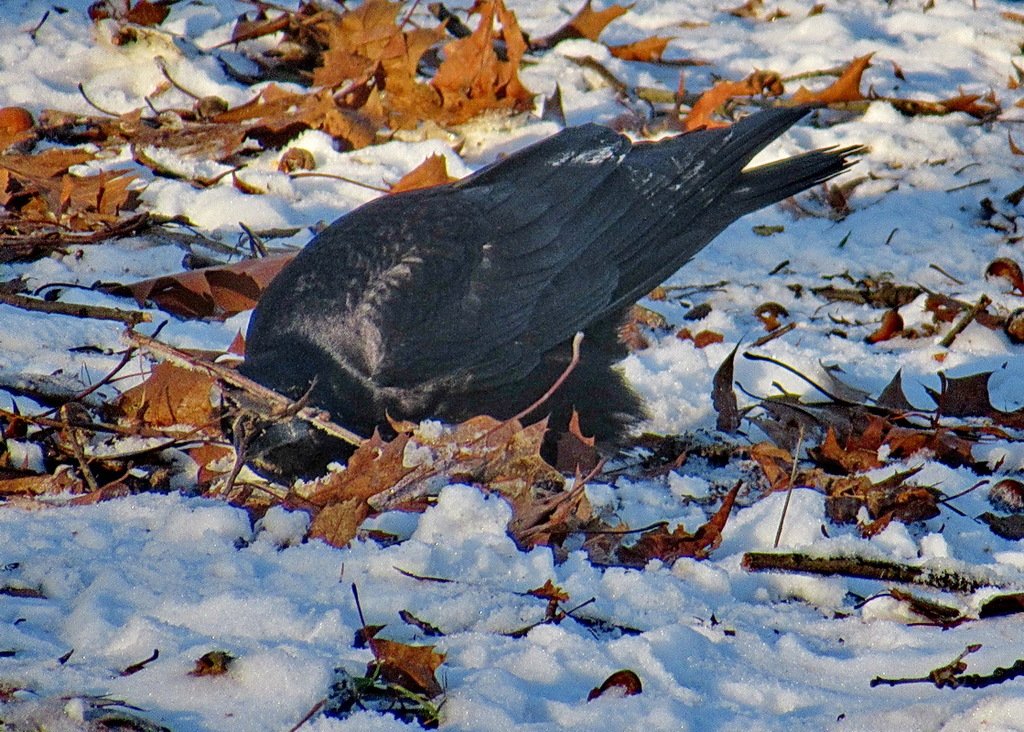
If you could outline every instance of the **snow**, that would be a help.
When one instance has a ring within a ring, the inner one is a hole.
[[[140,715],[177,730],[289,730],[327,693],[336,667],[361,676],[372,654],[352,643],[361,624],[351,589],[356,585],[368,624],[387,623],[383,637],[436,645],[447,656],[438,676],[445,690],[441,729],[471,732],[593,730],[1024,730],[1024,687],[1019,679],[977,691],[916,685],[869,687],[872,677],[923,676],[977,642],[982,648],[967,658],[971,672],[985,673],[1023,657],[1019,617],[990,618],[946,630],[922,625],[876,581],[749,573],[739,566],[742,553],[772,549],[786,496],[742,496],[711,559],[648,564],[643,570],[593,567],[578,551],[559,564],[547,548],[520,551],[506,533],[509,505],[466,485],[447,486],[425,514],[387,514],[370,523],[405,539],[391,547],[360,541],[343,550],[303,539],[308,517],[275,507],[254,526],[242,510],[191,495],[186,483],[178,495],[149,495],[42,511],[0,509],[0,585],[39,590],[44,597],[3,595],[0,609],[0,689],[19,688],[0,709],[4,729],[84,729],[94,697],[107,696],[141,708]],[[790,15],[767,24],[722,13],[737,2],[641,0],[602,37],[613,44],[655,34],[675,36],[666,56],[711,61],[684,71],[688,91],[707,89],[713,74],[739,79],[756,67],[791,74],[838,66],[861,54],[876,54],[865,79],[880,94],[935,100],[994,89],[1005,109],[996,123],[979,124],[963,115],[906,117],[879,100],[860,115],[828,114],[794,129],[762,155],[763,162],[819,146],[865,144],[870,149],[849,176],[872,176],[851,197],[852,214],[842,221],[794,216],[777,206],[740,220],[667,283],[671,286],[719,285],[675,301],[650,303],[676,327],[720,331],[726,341],[701,349],[667,334],[625,360],[622,369],[652,409],[647,429],[668,433],[711,431],[715,417],[710,399],[712,374],[738,341],[748,344],[764,333],[752,310],[767,300],[784,305],[798,328],[757,350],[816,377],[824,364],[839,364],[848,382],[876,394],[901,367],[909,401],[926,406],[940,367],[957,376],[994,368],[993,401],[1007,410],[1024,405],[1024,360],[1003,335],[972,324],[947,351],[933,339],[897,339],[870,347],[862,338],[876,328],[879,311],[797,295],[786,285],[821,286],[823,274],[880,275],[975,302],[983,292],[1008,311],[1021,305],[1002,280],[984,280],[985,266],[999,255],[1020,259],[1020,247],[980,224],[981,198],[1017,215],[1001,198],[1020,186],[1024,161],[1009,152],[1007,133],[1022,143],[1020,93],[1005,87],[1021,59],[1020,25],[999,15],[1022,7],[1010,1],[922,0],[827,0],[823,13],[808,17],[811,0],[778,2]],[[165,29],[126,46],[110,44],[111,25],[86,21],[87,0],[64,0],[65,13],[41,0],[7,0],[0,11],[0,105],[94,113],[76,85],[98,106],[120,112],[138,107],[165,81],[160,64],[192,90],[240,103],[251,96],[200,49],[228,40],[236,17],[254,6],[229,0],[174,4]],[[821,495],[799,487],[791,494],[779,548],[823,555],[842,553],[979,572],[1018,588],[1024,584],[1024,548],[971,518],[991,508],[981,487],[932,520],[909,526],[894,522],[871,540],[826,522]],[[285,245],[302,246],[312,229],[377,196],[374,190],[331,178],[289,178],[276,172],[278,153],[267,153],[244,171],[244,179],[268,192],[247,196],[226,180],[202,189],[143,171],[145,207],[164,215],[186,214],[204,234],[232,242],[241,222],[252,228],[297,227]],[[458,177],[556,130],[552,122],[484,118],[460,131],[462,139],[397,140],[362,150],[340,153],[322,132],[306,132],[290,144],[310,151],[320,171],[379,187],[395,181],[433,153],[445,155],[450,173]],[[0,376],[88,386],[116,364],[123,344],[120,324],[0,307]],[[679,69],[617,60],[600,43],[567,40],[524,70],[524,84],[545,96],[559,85],[568,123],[613,122],[626,111],[599,75],[571,60],[593,56],[630,84],[676,89]],[[633,528],[664,520],[691,530],[705,521],[707,505],[738,477],[688,464],[664,478],[587,485],[595,510],[611,509]],[[181,270],[183,251],[170,240],[129,238],[27,263],[0,265],[0,281],[24,276],[31,287],[54,283],[126,282]],[[506,636],[544,619],[545,601],[523,594],[548,580],[570,593],[569,606],[594,599],[581,613],[637,632],[594,632],[570,619]],[[223,350],[248,321],[245,313],[222,323],[170,320],[159,337],[177,346]],[[806,383],[768,363],[736,359],[736,378],[750,393],[806,392]],[[922,466],[915,482],[953,495],[976,485],[980,476],[917,456],[900,468]],[[388,716],[363,711],[343,720],[315,716],[302,728],[322,732],[416,729]],[[539,37],[566,20],[562,5],[548,0],[511,0],[525,31]],[[995,437],[975,453],[1010,476],[1024,467],[1022,444]],[[623,667],[642,678],[643,694],[586,701],[589,690]],[[224,677],[189,676],[196,659],[218,649],[238,659]],[[964,598],[917,588],[922,596],[976,612],[986,593]],[[125,307],[124,299],[66,288],[61,300]],[[213,176],[224,167],[178,157],[162,163],[193,175]],[[33,445],[7,440],[12,457],[30,466],[41,460]],[[444,630],[431,639],[398,618],[402,609]],[[908,328],[928,321],[920,298],[900,309]],[[158,109],[189,105],[192,100],[173,88],[155,98]],[[32,400],[0,391],[0,406],[38,410]],[[688,308],[707,301],[714,310],[700,322],[683,321]],[[90,165],[104,170],[132,164],[126,152]],[[829,315],[845,320],[849,338],[833,336]],[[132,675],[119,674],[156,650],[160,655]],[[751,231],[759,223],[785,227],[771,238]],[[154,328],[169,317],[152,309]]]

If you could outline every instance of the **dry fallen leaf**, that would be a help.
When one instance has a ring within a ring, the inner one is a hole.
[[[520,82],[518,70],[527,46],[514,14],[505,7],[503,0],[484,0],[476,5],[480,15],[478,26],[471,36],[448,43],[444,48],[444,60],[430,84],[441,94],[444,119],[448,124],[459,124],[486,110],[524,111],[532,107],[534,95]],[[497,40],[504,44],[504,59],[499,57],[493,48]],[[499,23],[499,30],[493,29],[496,18]]]
[[[230,669],[231,665],[235,659],[231,654],[224,651],[211,651],[204,654],[199,658],[195,662],[193,670],[189,672],[189,676],[197,677],[206,676],[218,676],[226,674]]]
[[[738,348],[738,344],[722,362],[716,371],[713,380],[712,403],[717,413],[716,428],[724,432],[734,432],[740,427],[740,415],[735,391],[733,387],[734,377],[734,361]]]
[[[395,193],[446,184],[457,180],[448,175],[446,159],[443,155],[433,154],[427,158],[419,165],[406,174],[389,188],[389,193]]]
[[[992,277],[1004,279],[1011,284],[1017,295],[1024,295],[1024,275],[1019,264],[1012,259],[1005,257],[994,259],[987,267],[985,273],[985,277]]]
[[[576,472],[588,473],[597,466],[600,461],[600,455],[595,446],[595,437],[583,435],[580,426],[578,413],[573,410],[567,431],[559,434],[556,451],[555,467],[562,472],[572,473]]]
[[[542,49],[549,48],[564,40],[581,38],[596,42],[606,26],[614,20],[629,11],[632,6],[625,6],[613,4],[601,10],[594,10],[592,6],[592,0],[586,0],[585,4],[561,27],[546,37],[534,40],[532,46],[536,49]]]
[[[371,676],[378,672],[386,681],[402,687],[417,694],[422,694],[430,698],[440,695],[444,690],[434,675],[445,659],[445,655],[436,651],[434,646],[416,646],[383,639],[369,638],[368,644],[375,657],[367,673]]]
[[[780,96],[784,89],[779,75],[770,71],[756,71],[741,81],[720,81],[700,96],[683,121],[683,128],[688,131],[704,127],[723,126],[712,119],[712,114],[727,101],[733,98],[754,96],[775,97]]]
[[[873,344],[889,340],[898,336],[904,331],[904,322],[898,310],[893,309],[886,312],[878,328],[872,333],[868,335],[864,340],[868,343]]]
[[[856,58],[847,65],[840,77],[827,88],[817,92],[812,92],[801,86],[793,96],[793,102],[799,104],[830,104],[859,101],[865,99],[860,90],[861,79],[865,70],[871,65],[870,61],[874,53]]]
[[[669,564],[682,557],[705,558],[721,543],[721,533],[724,528],[742,483],[738,483],[725,495],[721,506],[711,519],[691,534],[681,525],[671,532],[663,525],[642,533],[634,545],[620,547],[616,557],[625,566],[641,567],[654,558]]]
[[[246,259],[235,263],[157,277],[128,284],[103,285],[99,288],[110,294],[133,297],[141,307],[151,302],[163,310],[182,317],[193,318],[223,318],[254,308],[264,290],[283,267],[294,258],[295,254],[287,253],[255,259]]]
[[[624,669],[613,673],[598,687],[591,690],[586,700],[590,701],[599,697],[610,691],[614,691],[623,696],[636,695],[642,693],[642,684],[636,673],[628,669]]]
[[[652,36],[629,44],[610,46],[609,50],[614,57],[629,61],[655,62],[661,61],[666,48],[672,37]]]
[[[160,427],[184,426],[194,429],[215,429],[219,416],[213,401],[215,382],[208,374],[195,370],[186,369],[167,362],[162,362],[153,366],[150,376],[143,383],[124,392],[110,407],[111,413],[124,423]]]
[[[404,465],[405,448],[411,437],[405,432],[389,442],[384,441],[376,431],[373,436],[362,444],[349,459],[345,471],[330,473],[316,482],[308,499],[309,503],[317,509],[310,528],[310,536],[320,538],[334,546],[343,547],[355,537],[358,527],[372,511],[367,500],[397,484],[412,468]]]
[[[688,328],[684,328],[676,333],[676,337],[682,340],[691,340],[696,348],[701,349],[714,344],[724,342],[724,335],[715,331],[707,330],[702,330],[694,334]]]

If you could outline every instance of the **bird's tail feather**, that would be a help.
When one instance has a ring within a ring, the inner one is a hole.
[[[782,200],[837,176],[853,164],[850,157],[863,151],[861,145],[842,148],[828,148],[812,151],[744,171],[739,178],[738,184],[729,194],[729,210],[743,214],[749,213]]]

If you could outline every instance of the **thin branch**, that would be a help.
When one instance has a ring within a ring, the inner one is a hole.
[[[37,25],[28,31],[28,34],[33,41],[36,41],[36,36],[38,32],[46,22],[50,15],[51,10],[46,10],[41,19]]]
[[[510,421],[520,421],[525,417],[537,409],[550,399],[553,394],[560,388],[579,363],[580,357],[580,348],[584,335],[582,332],[577,332],[573,338],[571,347],[572,353],[570,361],[559,377],[545,392],[540,398],[512,417]]]
[[[61,408],[60,414],[66,427],[63,431],[67,438],[67,442],[74,457],[78,463],[82,476],[89,488],[90,492],[95,492],[99,491],[99,485],[88,463],[81,434],[75,427],[70,424],[70,404]]]
[[[128,328],[124,333],[127,339],[142,349],[161,359],[165,360],[187,369],[202,372],[248,394],[269,407],[277,414],[292,414],[324,433],[358,447],[364,439],[349,430],[326,419],[322,411],[308,407],[296,408],[296,402],[240,374],[236,371],[221,365],[200,360],[190,356],[186,353]]]
[[[158,67],[161,73],[171,86],[187,96],[195,100],[199,100],[201,96],[191,91],[183,86],[172,77],[167,67],[166,61],[161,57],[158,56],[156,59]]]
[[[176,442],[183,441],[187,442],[204,439],[196,436],[204,427],[191,428],[187,431],[179,433],[169,430],[134,426],[130,427],[124,427],[111,423],[76,420],[71,418],[61,420],[40,416],[23,414],[0,408],[0,418],[10,420],[17,419],[45,429],[64,429],[70,427],[85,431],[131,437],[156,438],[168,438],[172,441],[160,448],[169,446]]]
[[[84,318],[117,321],[129,326],[152,321],[152,315],[141,311],[126,310],[95,305],[91,305],[42,300],[23,295],[0,293],[0,303],[19,308],[24,310]]]
[[[84,100],[95,109],[105,115],[116,118],[121,116],[120,114],[106,110],[98,105],[90,98],[86,92],[83,83],[78,83],[77,88]]]
[[[965,284],[964,282],[946,271],[941,267],[934,263],[930,263],[929,266],[931,268],[943,275],[956,284],[961,286]]]
[[[296,732],[315,716],[327,703],[327,698],[318,701],[294,726],[290,728],[288,732]]]
[[[797,553],[779,553],[749,552],[744,554],[741,565],[745,570],[753,572],[776,571],[827,576],[838,576],[921,585],[956,593],[970,593],[982,588],[993,587],[1006,589],[1004,585],[990,578],[974,576],[948,569],[935,569],[855,556],[818,557]]]
[[[773,544],[773,548],[778,548],[783,530],[785,520],[790,503],[798,468],[800,450],[801,450],[804,438],[804,425],[801,423],[799,431],[798,441],[793,452],[793,460],[791,473],[785,499]]]
[[[258,256],[263,258],[267,257],[269,253],[265,243],[260,236],[243,222],[239,222],[239,226],[248,238],[253,255]]]
[[[80,402],[103,386],[111,382],[121,370],[129,364],[134,356],[135,352],[135,348],[130,348],[125,350],[119,363],[102,378],[88,387],[70,397],[69,401]],[[52,408],[43,414],[51,414],[56,413],[57,408]]]
[[[798,377],[819,392],[837,404],[851,405],[855,404],[832,393],[793,367],[776,359],[747,351],[743,353],[744,358],[755,361],[764,361],[780,367]]]
[[[1018,659],[1009,667],[998,667],[990,674],[966,674],[954,676],[945,681],[944,685],[956,688],[966,688],[977,689],[999,684],[1005,681],[1024,676],[1024,659]],[[871,681],[871,686],[876,686],[882,684],[895,685],[899,683],[928,682],[940,686],[938,682],[930,676],[924,679],[916,680],[910,679],[902,680],[898,679],[892,680],[877,677]]]
[[[991,303],[991,299],[984,293],[979,299],[961,318],[940,341],[939,345],[944,348],[949,348],[957,337],[970,323],[974,321],[978,314],[987,307]]]
[[[945,190],[946,193],[956,192],[973,187],[987,184],[991,182],[991,178],[982,178],[984,179],[979,179],[957,186]]]
[[[796,322],[792,322],[780,327],[761,337],[752,343],[752,347],[760,347],[790,332],[796,328]]]
[[[337,180],[381,193],[388,193],[389,189],[342,176],[334,174],[310,172],[297,172],[289,174],[291,178],[325,178]]]

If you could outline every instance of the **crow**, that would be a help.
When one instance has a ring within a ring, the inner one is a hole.
[[[538,399],[568,367],[575,333],[584,333],[579,364],[542,407],[563,430],[576,409],[582,431],[607,446],[618,446],[644,416],[643,404],[613,366],[628,353],[618,335],[633,304],[670,276],[737,218],[839,175],[858,148],[820,149],[747,170],[750,160],[809,111],[798,107],[764,110],[725,128],[701,129],[654,142],[635,142],[595,123],[568,128],[492,164],[455,183],[380,197],[350,212],[320,232],[270,284],[251,317],[242,374],[295,399],[307,393],[312,404],[329,411],[335,421],[364,436],[393,419],[459,421],[481,414],[508,419]],[[281,430],[261,448],[271,473],[313,475],[342,452],[309,432]]]

